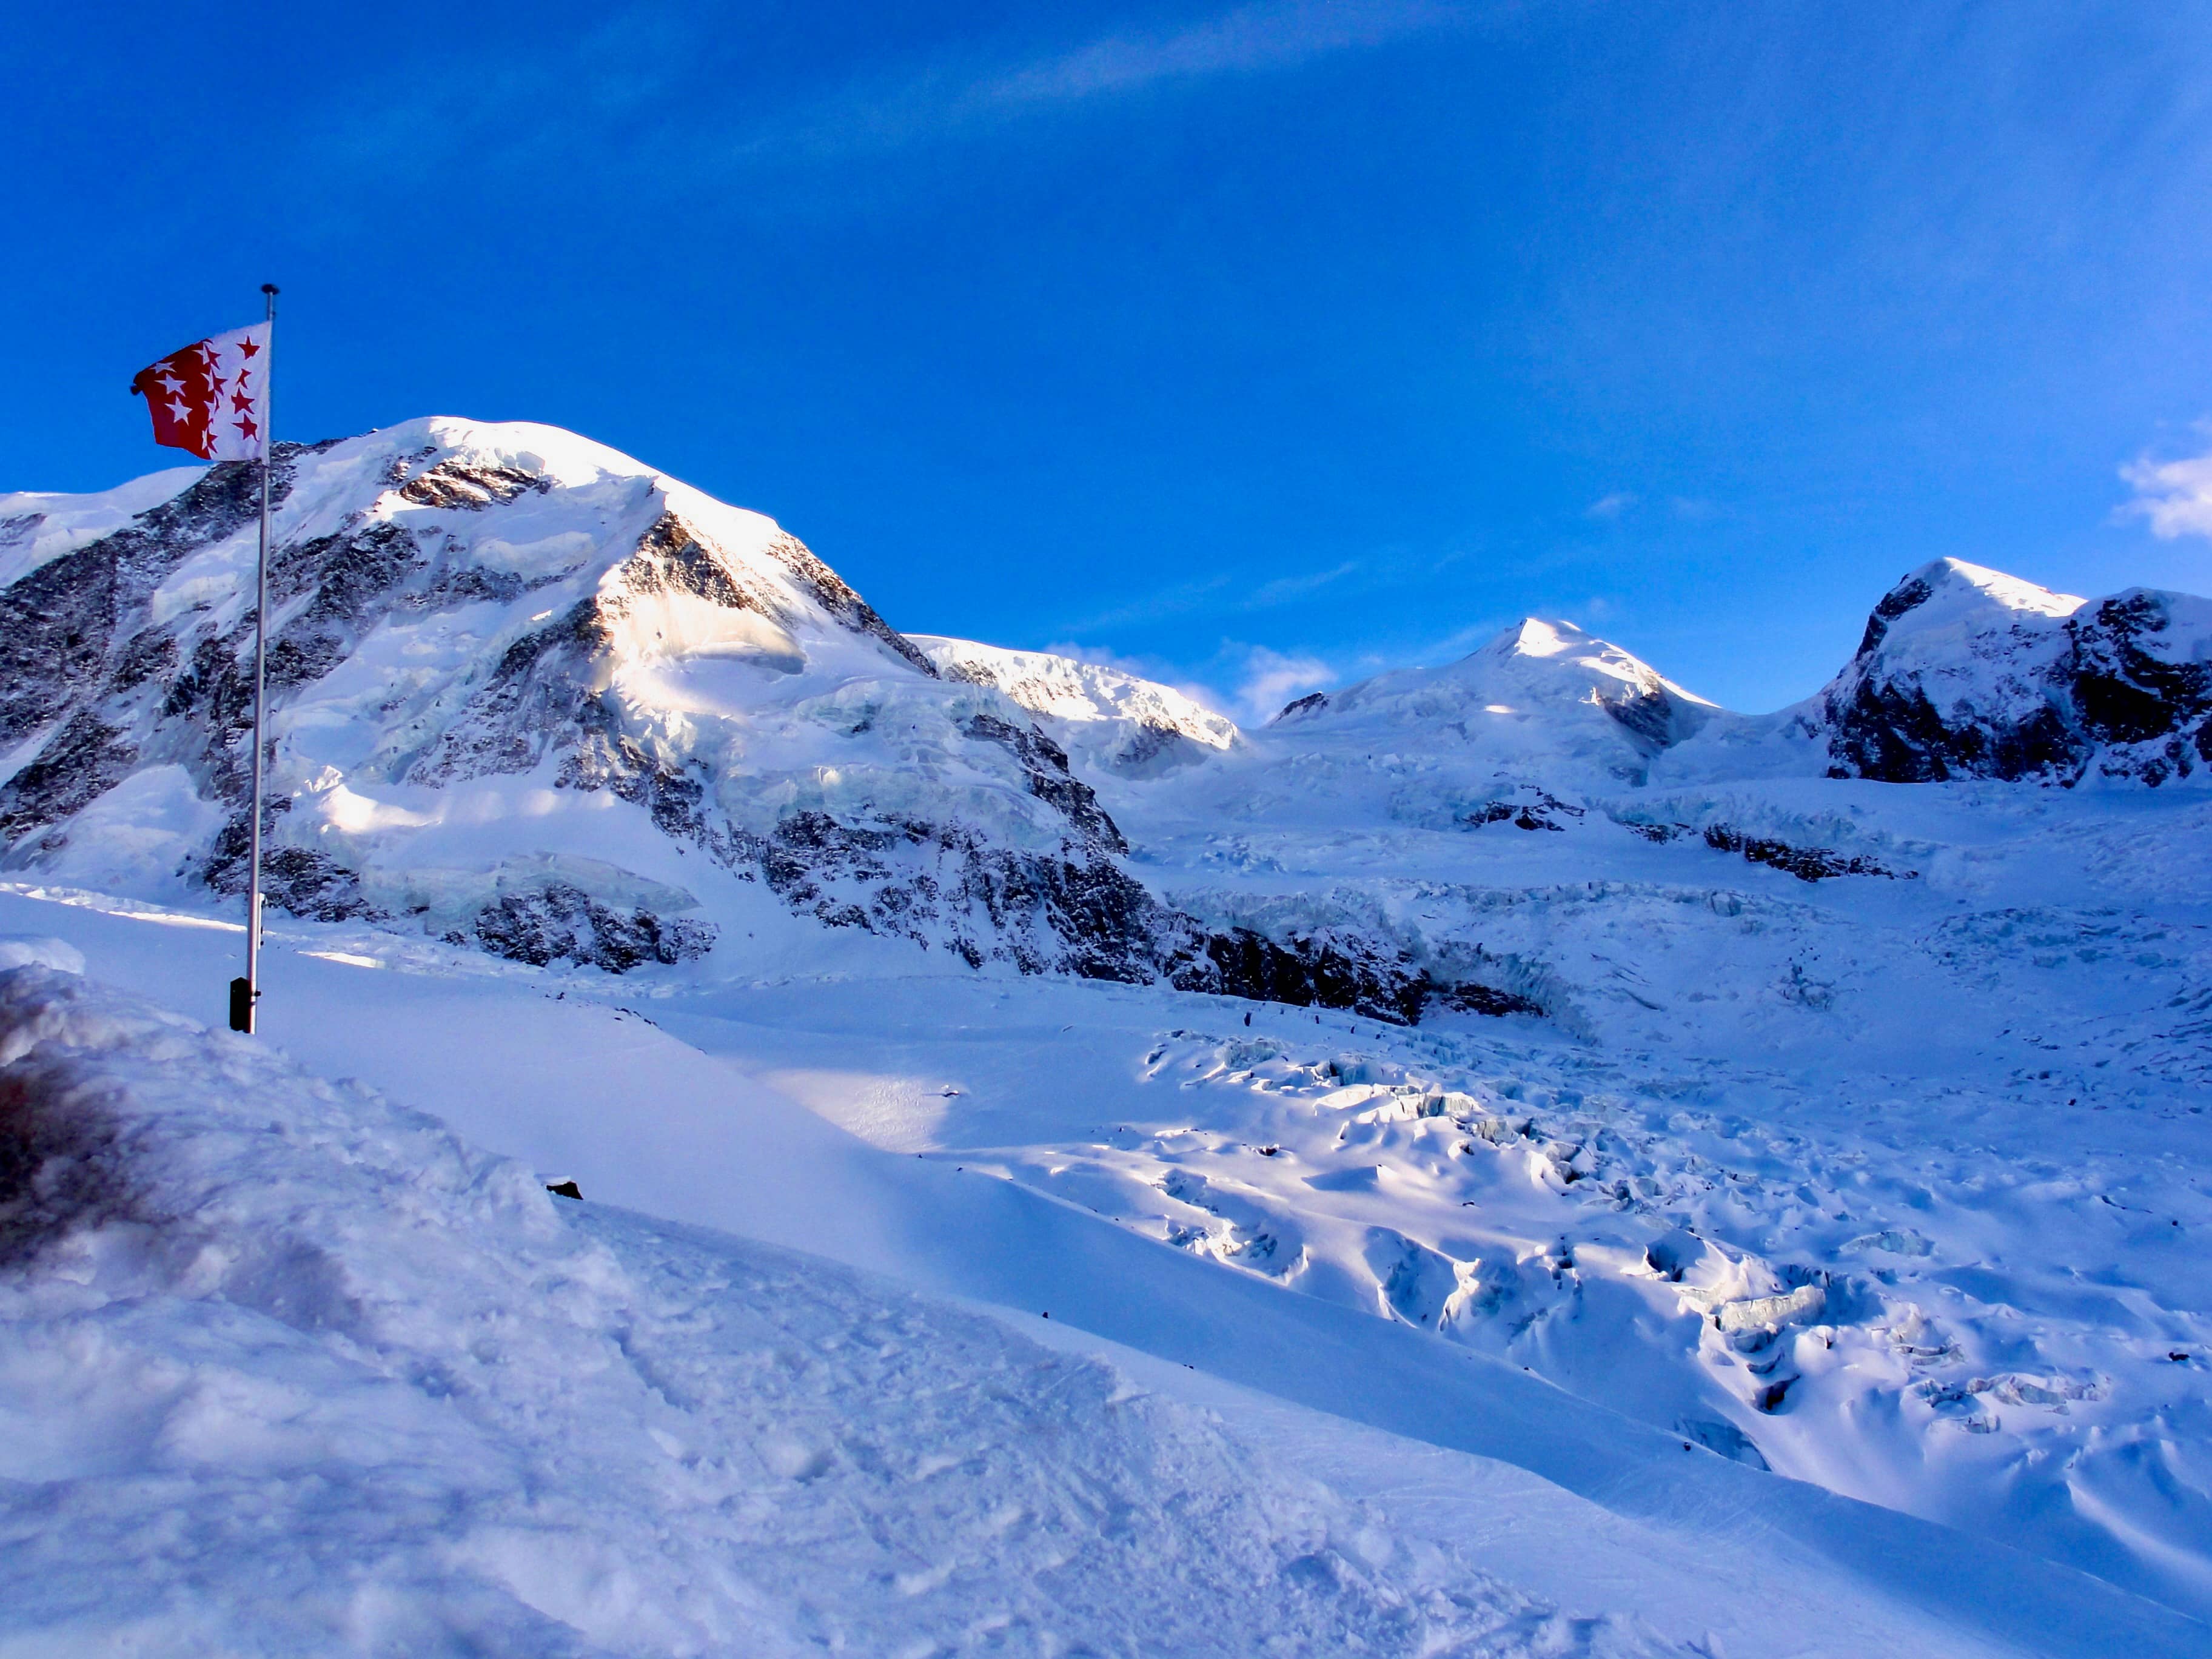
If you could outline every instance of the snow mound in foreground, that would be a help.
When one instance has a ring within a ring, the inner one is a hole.
[[[869,1653],[1644,1653],[1656,1646],[1614,1624],[1565,1620],[1433,1550],[1407,1549],[1372,1516],[1269,1473],[1203,1415],[1140,1392],[1105,1365],[1048,1353],[999,1325],[813,1259],[550,1197],[530,1170],[469,1149],[432,1120],[82,980],[33,963],[0,976],[0,1652],[523,1654]]]

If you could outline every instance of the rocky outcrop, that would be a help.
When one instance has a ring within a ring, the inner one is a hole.
[[[2092,778],[2139,781],[2151,786],[2191,775],[2212,759],[2212,607],[2190,596],[2136,589],[2091,603],[2054,593],[1958,561],[1944,561],[1910,574],[1875,606],[1854,660],[1818,698],[1805,719],[1827,742],[1830,775],[1910,783],[1976,777],[2074,785]]]
[[[645,909],[617,910],[571,884],[550,882],[533,890],[505,893],[477,912],[470,933],[448,934],[449,943],[474,943],[495,955],[540,966],[564,960],[619,974],[647,963],[672,964],[703,955],[713,945],[716,932],[710,924],[664,917]]]

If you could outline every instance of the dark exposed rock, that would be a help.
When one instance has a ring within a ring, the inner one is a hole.
[[[1279,943],[1249,928],[1234,927],[1205,939],[1204,960],[1214,971],[1210,976],[1193,963],[1172,976],[1176,987],[1295,1006],[1347,1009],[1390,1024],[1415,1024],[1433,988],[1425,973],[1411,966],[1399,951],[1364,939],[1319,933]]]
[[[1448,1009],[1494,1017],[1520,1014],[1542,1017],[1546,1012],[1542,1006],[1529,997],[1516,992],[1472,981],[1437,988],[1432,993],[1433,1000]]]
[[[2087,746],[2068,725],[2059,707],[2046,703],[2008,721],[1946,719],[1919,687],[1862,680],[1848,702],[1830,708],[1832,726],[1831,777],[1859,776],[1892,782],[1940,781],[1957,777],[1990,777],[2009,781],[2043,776],[2076,777],[2087,754]]]
[[[69,711],[71,703],[96,690],[106,678],[109,653],[128,647],[136,630],[125,626],[169,573],[191,554],[240,530],[258,518],[260,472],[252,463],[224,463],[213,467],[174,497],[137,516],[130,525],[40,566],[0,592],[0,746],[16,742]],[[279,444],[270,482],[272,501],[281,501],[289,491],[300,446]]]
[[[268,681],[272,691],[303,686],[319,679],[338,665],[396,606],[404,582],[427,562],[410,534],[395,523],[385,520],[349,526],[345,532],[274,550],[270,562],[272,610],[304,595],[308,602],[277,626],[268,652]]]
[[[1146,982],[1158,977],[1163,939],[1178,939],[1186,925],[1097,846],[1074,842],[1054,856],[990,844],[965,826],[909,819],[855,826],[819,811],[800,811],[784,817],[760,850],[765,879],[786,902],[831,926],[848,926],[927,944],[933,934],[950,934],[951,949],[974,965],[996,957],[1029,973],[1062,972],[1085,977]]]
[[[15,1267],[71,1234],[118,1219],[151,1219],[133,1180],[122,1135],[102,1103],[68,1074],[69,1061],[34,1050],[0,1071],[0,1267]],[[73,993],[62,975],[50,975],[52,994],[66,998]],[[21,968],[16,973],[46,974],[48,970]]]
[[[472,922],[472,941],[495,955],[540,966],[565,960],[618,974],[647,963],[672,964],[702,956],[713,946],[716,931],[710,924],[663,917],[644,908],[620,910],[595,900],[574,884],[555,881],[534,890],[505,893],[478,911]]]
[[[1681,737],[1681,707],[1663,691],[1654,689],[1606,700],[1601,706],[1637,740],[1637,744],[1656,754]]]
[[[795,538],[784,534],[772,542],[768,550],[835,617],[848,628],[879,639],[926,676],[938,678],[938,669],[921,649],[891,627],[848,584]]]
[[[503,466],[471,465],[455,459],[424,470],[404,483],[398,492],[404,499],[418,505],[452,509],[479,511],[493,504],[507,504],[531,489],[543,493],[551,489],[551,477]]]
[[[1856,659],[1823,696],[1823,716],[1831,752],[1829,775],[1911,783],[1973,777],[2075,784],[2092,771],[2152,784],[2189,775],[2212,755],[2212,666],[2197,659],[2192,641],[2160,651],[2172,632],[2174,596],[2134,589],[2058,617],[2032,611],[2003,615],[1967,641],[1968,657],[1939,707],[1923,670],[1894,667],[1884,650],[1898,625],[1935,597],[1938,589],[1923,575],[1902,582],[1875,608]]]
[[[1273,725],[1319,714],[1328,708],[1329,700],[1324,693],[1313,693],[1292,701],[1278,712],[1269,724]]]
[[[0,787],[0,841],[11,844],[33,830],[60,824],[122,780],[137,763],[138,751],[124,733],[90,712],[81,710],[45,745],[37,757]]]
[[[966,726],[969,736],[1000,744],[1014,756],[1028,777],[1030,793],[1060,811],[1080,832],[1116,853],[1127,853],[1127,842],[1109,816],[1097,805],[1094,790],[1073,775],[1065,750],[1034,726],[1018,726],[988,714],[976,713]]]
[[[1560,816],[1578,819],[1585,815],[1586,809],[1570,805],[1539,788],[1522,787],[1508,796],[1494,799],[1455,813],[1455,821],[1470,829],[1495,823],[1510,823],[1524,830],[1564,831],[1565,825],[1559,821]]]
[[[1110,757],[1109,763],[1117,770],[1135,773],[1161,771],[1197,757],[1200,749],[1185,732],[1168,726],[1146,721],[1139,723],[1135,732]]]
[[[1916,872],[1894,869],[1869,858],[1840,854],[1826,848],[1801,847],[1773,839],[1748,836],[1723,824],[1712,824],[1704,830],[1704,841],[1715,850],[1739,854],[1750,862],[1775,867],[1808,883],[1847,874],[1911,878]]]
[[[388,914],[368,901],[362,889],[359,874],[320,850],[277,843],[272,837],[273,825],[292,807],[289,799],[280,797],[264,802],[262,876],[266,903],[297,915],[319,921],[388,920]],[[240,896],[246,890],[250,847],[248,812],[240,811],[219,830],[198,872],[200,879],[215,892]]]
[[[471,694],[459,713],[402,770],[408,781],[441,786],[476,776],[528,772],[540,762],[556,740],[577,732],[591,699],[586,670],[591,654],[605,647],[608,637],[598,598],[582,599],[565,614],[513,641],[486,682]]]
[[[1856,655],[1863,659],[1869,656],[1886,640],[1891,623],[1933,598],[1934,588],[1926,580],[1916,577],[1905,580],[1878,602],[1869,617]]]
[[[696,538],[688,526],[673,514],[665,514],[647,531],[638,544],[639,558],[629,572],[628,586],[632,592],[684,592],[726,609],[761,611],[766,608],[738,586],[726,565]]]

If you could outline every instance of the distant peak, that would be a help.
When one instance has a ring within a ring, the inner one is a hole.
[[[1857,653],[1863,658],[1881,646],[1897,621],[1912,612],[1922,613],[1917,621],[1924,623],[1952,621],[1963,611],[1984,617],[1990,610],[2047,617],[2063,617],[2073,614],[2087,602],[2080,596],[2060,593],[1990,568],[1947,556],[1924,564],[1905,575],[1881,600],[1871,613]]]
[[[1509,653],[1535,657],[1552,657],[1592,644],[1592,637],[1573,623],[1564,621],[1552,621],[1529,617],[1505,630],[1493,644]]]

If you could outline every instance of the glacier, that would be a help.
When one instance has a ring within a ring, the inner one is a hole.
[[[432,1161],[500,1189],[426,1226],[520,1287],[595,1250],[594,1331],[647,1328],[696,1389],[754,1349],[813,1343],[823,1391],[787,1408],[840,1480],[866,1460],[825,1447],[874,1415],[915,1447],[952,1431],[890,1411],[878,1358],[820,1346],[902,1295],[952,1353],[928,1388],[1012,1360],[991,1320],[1065,1357],[1063,1433],[1122,1463],[1012,1469],[1021,1492],[1072,1479],[1152,1492],[1168,1457],[1197,1495],[1132,1512],[1131,1553],[1044,1568],[1027,1532],[988,1546],[946,1518],[939,1564],[787,1552],[816,1510],[764,1451],[723,1490],[788,1512],[678,1558],[659,1543],[695,1478],[639,1473],[780,1432],[732,1395],[599,1479],[650,1495],[569,1526],[526,1584],[504,1487],[568,1455],[487,1394],[437,1547],[406,1542],[380,1476],[349,1476],[333,1535],[373,1540],[392,1626],[502,1651],[764,1651],[825,1638],[981,1651],[982,1577],[1038,1650],[1272,1651],[1365,1641],[1376,1651],[2201,1652],[2212,1595],[2212,1270],[2206,1267],[2212,610],[2185,594],[2063,595],[1954,559],[1907,574],[1830,685],[1774,715],[1733,714],[1563,619],[1527,619],[1462,660],[1311,696],[1248,731],[1182,691],[1073,657],[900,632],[780,526],[554,428],[436,419],[282,453],[277,532],[269,1054],[205,1035],[237,945],[251,515],[241,469],[182,470],[95,497],[0,497],[0,927],[42,940],[1,960],[37,1088],[195,1125],[124,1134],[137,1180],[261,1182],[222,1101],[354,1136],[446,1136]],[[121,1573],[158,1506],[236,1514],[246,1466],[173,1457],[145,1403],[64,1382],[93,1325],[135,1320],[125,1370],[222,1347],[226,1389],[289,1388],[300,1411],[349,1413],[356,1384],[294,1342],[387,1345],[415,1388],[446,1328],[509,1318],[465,1283],[406,1340],[151,1260],[143,1217],[93,1213],[9,1269],[36,1441],[88,1450],[7,1473],[20,1517],[72,1503],[114,1551],[0,1628],[0,1651],[152,1626],[86,1588]],[[434,1272],[351,1215],[401,1175],[386,1164],[265,1174],[323,1209],[209,1211],[185,1231],[365,1252],[303,1278]],[[146,1593],[246,1651],[298,1642],[179,1553]],[[1185,1552],[1299,1590],[1261,1613],[1216,1565],[1129,1623],[1086,1585]],[[837,1313],[788,1334],[672,1283],[791,1286]],[[635,1425],[660,1409],[575,1372],[574,1409]],[[370,1651],[376,1624],[333,1588],[299,1612]],[[893,1533],[919,1495],[836,1488]],[[1159,1422],[1109,1431],[1119,1392],[1142,1388]],[[368,1463],[416,1469],[399,1428]],[[1029,1497],[1024,1527],[1082,1528]],[[534,1373],[586,1364],[536,1346]]]

